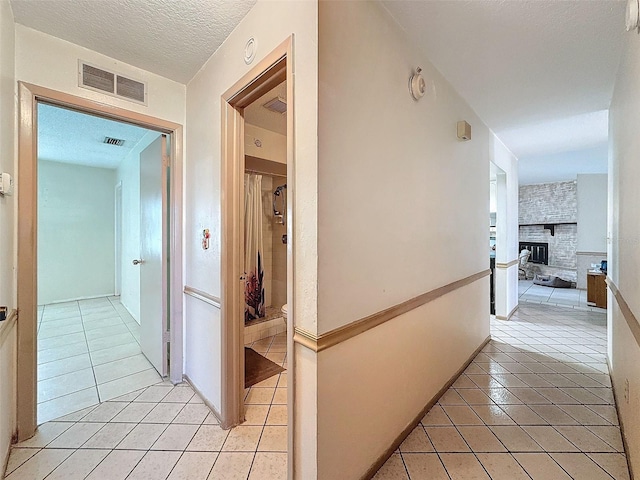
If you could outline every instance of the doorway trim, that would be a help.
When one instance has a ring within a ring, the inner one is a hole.
[[[114,291],[116,296],[121,295],[122,283],[122,255],[123,239],[122,235],[123,225],[122,217],[123,213],[122,208],[122,181],[118,181],[114,190],[115,212],[115,286]]]
[[[293,328],[293,290],[295,283],[293,276],[294,187],[294,86],[292,50],[294,36],[290,36],[251,69],[221,96],[221,200],[221,259],[221,280],[222,370],[221,427],[227,429],[244,422],[244,222],[244,108],[282,82],[287,81],[287,203],[287,244],[288,279],[287,298],[288,310],[287,323],[288,351],[294,353],[290,350]],[[289,459],[292,453],[293,426],[289,420]],[[288,372],[293,371],[293,354],[288,357]],[[289,419],[292,419],[291,395],[289,395]],[[289,374],[290,393],[295,383]]]
[[[45,103],[154,130],[169,135],[171,139],[171,181],[167,205],[170,210],[169,232],[170,252],[169,264],[180,266],[172,269],[167,286],[170,292],[169,315],[171,328],[170,335],[170,380],[175,383],[182,381],[183,355],[183,294],[182,261],[183,135],[183,125],[28,83],[18,82],[19,109],[18,140],[18,236],[17,291],[19,319],[18,323],[17,378],[17,420],[18,442],[29,438],[35,433],[37,424],[37,103]]]

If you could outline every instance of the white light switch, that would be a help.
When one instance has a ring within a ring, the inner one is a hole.
[[[10,174],[6,173],[0,173],[0,195],[12,196],[14,188],[14,184],[13,179]]]

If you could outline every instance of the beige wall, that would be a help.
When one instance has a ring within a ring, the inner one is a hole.
[[[0,113],[0,171],[10,173],[16,181],[17,170],[15,160],[15,118],[16,108],[15,93],[16,89],[15,76],[15,31],[12,11],[8,0],[0,0]],[[10,441],[16,427],[16,412],[15,387],[16,365],[15,355],[16,341],[16,327],[0,344],[0,475],[1,477],[9,451]],[[0,305],[6,305],[10,310],[17,307],[16,300],[15,273],[16,259],[15,248],[16,196],[11,197],[0,197],[0,257]]]
[[[488,269],[488,236],[490,131],[402,31],[382,7],[376,2],[319,2],[319,228],[318,331],[322,334],[450,283]],[[359,479],[392,443],[489,334],[489,286],[487,277],[318,354],[318,479]],[[411,98],[407,86],[413,67],[422,66],[429,92],[419,103]],[[473,127],[473,141],[459,142],[456,137],[456,122],[465,118]]]
[[[638,215],[640,175],[640,165],[637,160],[637,153],[640,149],[640,138],[636,128],[640,121],[640,92],[637,87],[640,76],[640,37],[633,32],[625,35],[626,43],[617,77],[610,111],[609,220],[609,235],[611,242],[608,246],[609,274],[636,317],[640,317],[640,267],[640,219]],[[621,312],[610,295],[609,300],[609,357],[612,375],[617,396],[619,413],[627,442],[629,463],[636,476],[640,473],[640,346],[634,338]],[[628,378],[630,397],[627,403],[624,397],[624,384]]]
[[[294,207],[296,218],[291,246],[296,257],[295,272],[295,303],[290,315],[295,324],[312,332],[316,332],[317,250],[317,4],[313,2],[259,1],[187,86],[187,151],[185,181],[185,266],[186,284],[217,297],[221,294],[221,278],[220,237],[221,111],[220,96],[263,58],[294,33],[295,106],[294,123],[295,194],[289,193],[289,205]],[[211,305],[194,305],[195,299],[187,301],[186,324],[187,349],[185,370],[195,384],[215,406],[220,407],[220,328],[220,311]],[[294,459],[297,478],[314,478],[316,465],[315,444],[315,356],[297,350],[289,361],[296,374],[303,368],[305,381],[289,385],[294,398],[295,412],[294,432],[303,432],[304,438],[296,436]],[[258,49],[253,66],[244,63],[245,44],[250,37],[256,38]],[[205,227],[212,231],[211,248],[205,251],[200,248],[200,233]]]
[[[286,136],[251,124],[245,124],[245,155],[261,158],[281,163],[286,163],[287,151],[287,141]],[[255,143],[258,141],[259,146]]]

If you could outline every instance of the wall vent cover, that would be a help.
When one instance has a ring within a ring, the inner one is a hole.
[[[147,105],[147,84],[118,74],[114,72],[103,69],[79,60],[78,79],[78,85],[81,87],[107,94],[116,97],[142,104]]]
[[[116,146],[123,146],[126,140],[117,138],[109,137],[108,136],[104,138],[104,142],[103,143]]]

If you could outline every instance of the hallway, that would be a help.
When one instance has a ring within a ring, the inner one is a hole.
[[[471,480],[489,479],[512,480],[528,479],[539,480],[629,480],[629,475],[606,362],[606,315],[602,313],[524,303],[509,322],[491,320],[492,339],[458,379],[375,476],[376,480],[388,479]]]

